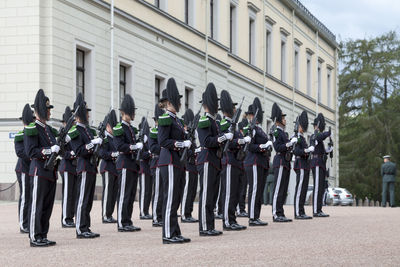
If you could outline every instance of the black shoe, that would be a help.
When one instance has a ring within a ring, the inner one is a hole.
[[[292,222],[292,220],[287,218],[284,216],[278,216],[273,218],[273,222],[280,222],[278,223],[284,222],[282,223],[288,222]]]
[[[29,230],[24,228],[21,229],[20,227],[20,233],[25,234],[27,234],[28,233],[29,235]]]
[[[91,239],[96,237],[91,233],[89,232],[82,232],[81,234],[77,234],[77,238],[80,239]]]
[[[300,220],[305,220],[312,219],[312,217],[310,216],[305,215],[307,214],[302,214],[298,216],[295,216],[295,219]]]
[[[131,229],[133,229],[133,231],[141,231],[141,228],[139,227],[137,227],[133,225],[128,225],[130,226],[126,226],[129,227]]]
[[[214,218],[217,219],[223,219],[223,215],[221,214],[216,214]]]
[[[152,226],[155,227],[162,227],[163,225],[163,223],[161,222],[154,222],[153,220]]]
[[[318,212],[320,213],[315,213],[314,212],[313,217],[329,217],[329,215],[322,212]]]
[[[194,223],[198,222],[198,220],[190,216],[190,217],[181,218],[181,222],[184,223]]]
[[[148,214],[147,215],[141,216],[140,217],[141,220],[152,220],[153,216],[152,218],[152,215]]]
[[[186,238],[181,235],[175,237],[178,237],[176,238],[183,240],[184,244],[185,243],[191,242],[191,239],[190,238]]]
[[[100,237],[100,234],[92,232],[91,231],[89,228],[88,232],[95,238]]]
[[[76,226],[74,222],[65,222],[67,223],[62,223],[62,228],[75,228],[75,226]]]
[[[33,247],[46,247],[50,245],[46,242],[45,243],[42,239],[38,239],[36,240],[30,241],[30,246]]]
[[[223,233],[224,232],[220,231],[214,229],[209,231],[213,232],[215,235],[222,235]]]
[[[244,230],[247,229],[247,226],[241,225],[237,223],[233,223],[235,224],[231,224],[238,228],[240,228],[240,230]]]
[[[240,211],[237,215],[237,217],[248,217],[248,213],[244,211]]]
[[[106,217],[104,218],[103,216],[102,223],[107,224],[117,223],[117,220],[115,219],[111,216],[112,217]]]
[[[228,231],[238,231],[246,229],[248,227],[240,225],[236,223],[232,224],[228,226],[225,226],[224,224],[223,229],[223,230]]]
[[[201,236],[216,236],[221,234],[223,232],[219,233],[218,233],[219,231],[212,230],[208,230],[206,231],[200,231],[199,234]]]
[[[162,239],[163,243],[164,244],[180,244],[184,243],[183,239],[181,239],[175,236],[176,237],[166,238],[165,237]]]
[[[132,225],[133,226],[127,225],[129,226],[118,227],[118,232],[131,232],[140,231],[141,229]]]
[[[249,219],[249,226],[267,226],[268,224],[268,223],[263,221],[259,219]]]
[[[46,238],[44,238],[43,237],[42,242],[45,242],[49,245],[47,246],[52,246],[56,245],[56,242],[55,241],[51,241]]]

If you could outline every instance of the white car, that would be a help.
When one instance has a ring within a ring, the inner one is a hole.
[[[333,188],[334,192],[339,195],[340,199],[340,204],[344,206],[347,205],[352,206],[353,204],[353,197],[352,195],[347,189],[343,188]]]
[[[329,187],[328,190],[328,192],[326,196],[326,204],[329,205],[335,205],[333,206],[339,205],[341,204],[341,200],[339,194],[335,192],[334,188]]]

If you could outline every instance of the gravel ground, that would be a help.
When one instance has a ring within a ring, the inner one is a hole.
[[[102,224],[100,218],[101,206],[99,201],[95,201],[92,213],[92,230],[101,234],[100,238],[92,240],[77,240],[74,229],[63,229],[60,225],[60,203],[55,203],[49,235],[49,239],[57,241],[57,246],[46,248],[30,248],[27,235],[20,234],[17,221],[17,202],[1,202],[0,207],[0,266],[20,266],[25,265],[37,266],[41,265],[74,266],[78,265],[97,266],[111,265],[126,266],[138,265],[142,266],[189,265],[212,266],[297,265],[328,266],[332,265],[393,266],[400,266],[400,208],[354,207],[325,207],[324,212],[331,214],[331,218],[315,218],[309,221],[296,221],[284,224],[272,223],[271,206],[262,206],[261,219],[269,222],[268,227],[255,227],[239,232],[226,232],[220,237],[199,237],[198,232],[198,224],[180,224],[183,235],[192,239],[190,244],[163,245],[161,241],[161,229],[151,227],[151,221],[139,220],[137,202],[134,209],[134,224],[142,228],[142,232],[126,233],[118,233],[116,225]],[[285,206],[286,214],[292,218],[293,206]],[[239,218],[239,223],[247,225],[247,218]],[[222,229],[222,221],[216,221],[217,229]],[[307,206],[305,211],[311,214],[311,207]]]

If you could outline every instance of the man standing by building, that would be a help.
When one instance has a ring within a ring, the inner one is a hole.
[[[382,189],[382,207],[386,207],[386,203],[387,191],[389,187],[390,199],[390,207],[394,207],[394,187],[396,176],[396,164],[392,162],[391,163],[391,159],[390,155],[387,155],[382,158],[384,158],[384,162],[381,167],[381,172],[383,184]]]

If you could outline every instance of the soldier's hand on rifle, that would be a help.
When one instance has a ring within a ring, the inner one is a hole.
[[[307,148],[303,151],[306,153],[314,152],[315,148],[314,146],[311,146]]]
[[[119,156],[119,152],[112,152],[111,155],[112,158],[117,158]]]
[[[71,157],[75,157],[75,152],[71,150],[70,153]]]
[[[135,150],[139,150],[143,148],[143,143],[139,142],[139,143],[134,144],[136,145],[130,145],[130,149],[131,151]]]
[[[66,143],[69,143],[71,140],[70,136],[68,135],[66,135],[65,140]]]
[[[231,133],[226,133],[224,134],[219,137],[218,137],[217,141],[220,143],[221,143],[227,140],[232,140],[233,136],[233,134]]]
[[[201,151],[201,147],[199,147],[195,149],[195,153],[200,153]]]
[[[97,137],[99,138],[92,139],[91,142],[93,145],[97,145],[97,144],[101,145],[103,140],[101,139],[103,138]]]
[[[258,146],[262,149],[268,149],[268,147],[272,146],[272,142],[270,141],[266,142],[265,144],[261,144]]]
[[[329,146],[327,146],[329,147],[325,149],[325,150],[327,154],[333,151],[333,147]]]
[[[174,145],[176,148],[184,148],[185,146],[183,141],[176,141]]]
[[[54,153],[58,154],[58,153],[60,150],[60,146],[56,145],[53,145],[51,148],[51,152]]]
[[[251,137],[250,136],[246,136],[242,139],[244,139],[245,143],[250,143],[251,141]]]
[[[144,134],[143,143],[147,143],[148,139],[149,138],[145,135]]]
[[[92,142],[90,143],[85,145],[86,150],[88,150],[88,151],[92,149],[93,149],[94,145]]]
[[[193,143],[189,140],[185,140],[184,142],[183,140],[184,146],[185,147],[189,148],[192,144]]]

